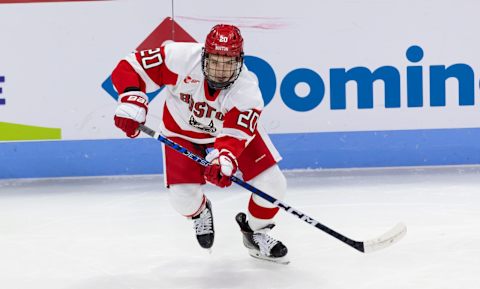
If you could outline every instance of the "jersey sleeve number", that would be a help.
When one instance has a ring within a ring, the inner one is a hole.
[[[240,113],[236,124],[247,129],[253,134],[257,126],[257,122],[259,117],[259,113],[253,110],[250,110]]]
[[[160,48],[155,48],[157,49],[142,50],[140,53],[142,65],[144,69],[147,69],[158,66],[162,63],[162,60],[160,52]]]

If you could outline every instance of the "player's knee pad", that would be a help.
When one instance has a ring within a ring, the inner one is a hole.
[[[202,191],[200,184],[175,184],[169,186],[168,193],[170,202],[173,208],[178,212],[183,215],[187,217],[191,217],[197,214],[201,210],[205,203],[206,199]]]
[[[278,165],[274,165],[263,172],[251,180],[249,183],[253,186],[263,191],[269,195],[279,200],[283,200],[285,196],[287,188],[287,184],[286,179],[284,175],[281,171]],[[254,194],[252,197],[253,200],[257,205],[268,208],[272,208],[277,207],[260,197]]]

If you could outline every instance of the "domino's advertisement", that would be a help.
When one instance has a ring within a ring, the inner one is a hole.
[[[344,169],[382,167],[480,164],[480,90],[479,86],[480,44],[477,35],[476,11],[480,11],[480,2],[467,0],[455,1],[391,1],[276,1],[272,0],[235,2],[206,0],[200,1],[143,0],[139,1],[0,1],[1,50],[0,57],[0,179],[145,174],[163,173],[161,144],[145,135],[130,140],[112,123],[118,97],[112,86],[110,75],[118,61],[133,51],[159,47],[165,40],[203,42],[211,27],[219,23],[233,24],[240,28],[245,41],[245,64],[257,77],[265,105],[260,121],[283,157],[281,169]],[[164,96],[161,89],[151,94],[147,125],[156,129],[160,126]]]

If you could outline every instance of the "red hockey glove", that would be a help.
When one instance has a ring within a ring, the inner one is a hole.
[[[119,104],[115,112],[114,120],[116,126],[126,133],[127,137],[134,138],[138,136],[140,132],[138,129],[139,123],[144,124],[146,120],[146,115],[148,111],[148,104],[147,97],[144,92],[138,91],[130,91],[119,95]]]
[[[211,162],[211,165],[207,166],[205,170],[204,176],[207,181],[213,184],[222,188],[230,186],[232,183],[230,177],[237,171],[238,165],[237,161],[235,157],[230,151],[226,150],[221,150],[220,152],[216,149],[209,153],[206,157],[207,161]]]

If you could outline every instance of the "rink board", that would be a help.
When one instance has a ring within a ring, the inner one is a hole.
[[[260,120],[284,158],[280,165],[285,169],[353,168],[480,164],[480,88],[479,58],[480,42],[476,37],[479,1],[459,0],[417,1],[413,0],[357,1],[340,0],[310,1],[243,0],[242,4],[226,1],[139,0],[135,1],[32,1],[38,3],[7,4],[31,1],[0,1],[0,24],[2,28],[0,52],[0,178],[63,177],[162,173],[162,159],[158,143],[149,139],[128,140],[113,124],[113,116],[117,103],[117,95],[111,83],[111,74],[118,61],[134,50],[155,49],[167,40],[202,42],[213,25],[220,23],[234,24],[240,28],[245,41],[245,65],[257,78],[265,105]],[[159,128],[166,90],[149,92],[150,104],[146,123],[153,128]],[[141,16],[132,21],[132,11],[141,11]],[[171,20],[173,5],[176,16]]]
[[[303,169],[308,168],[319,169],[416,166],[475,164],[480,163],[480,129],[467,129],[392,131],[301,134],[275,134],[270,137],[283,157],[280,165],[282,169]],[[127,139],[64,141],[19,142],[0,144],[0,157],[3,161],[0,178],[27,178],[77,176],[123,175],[138,174],[156,174],[163,173],[161,143],[153,139],[142,138],[133,140]]]

